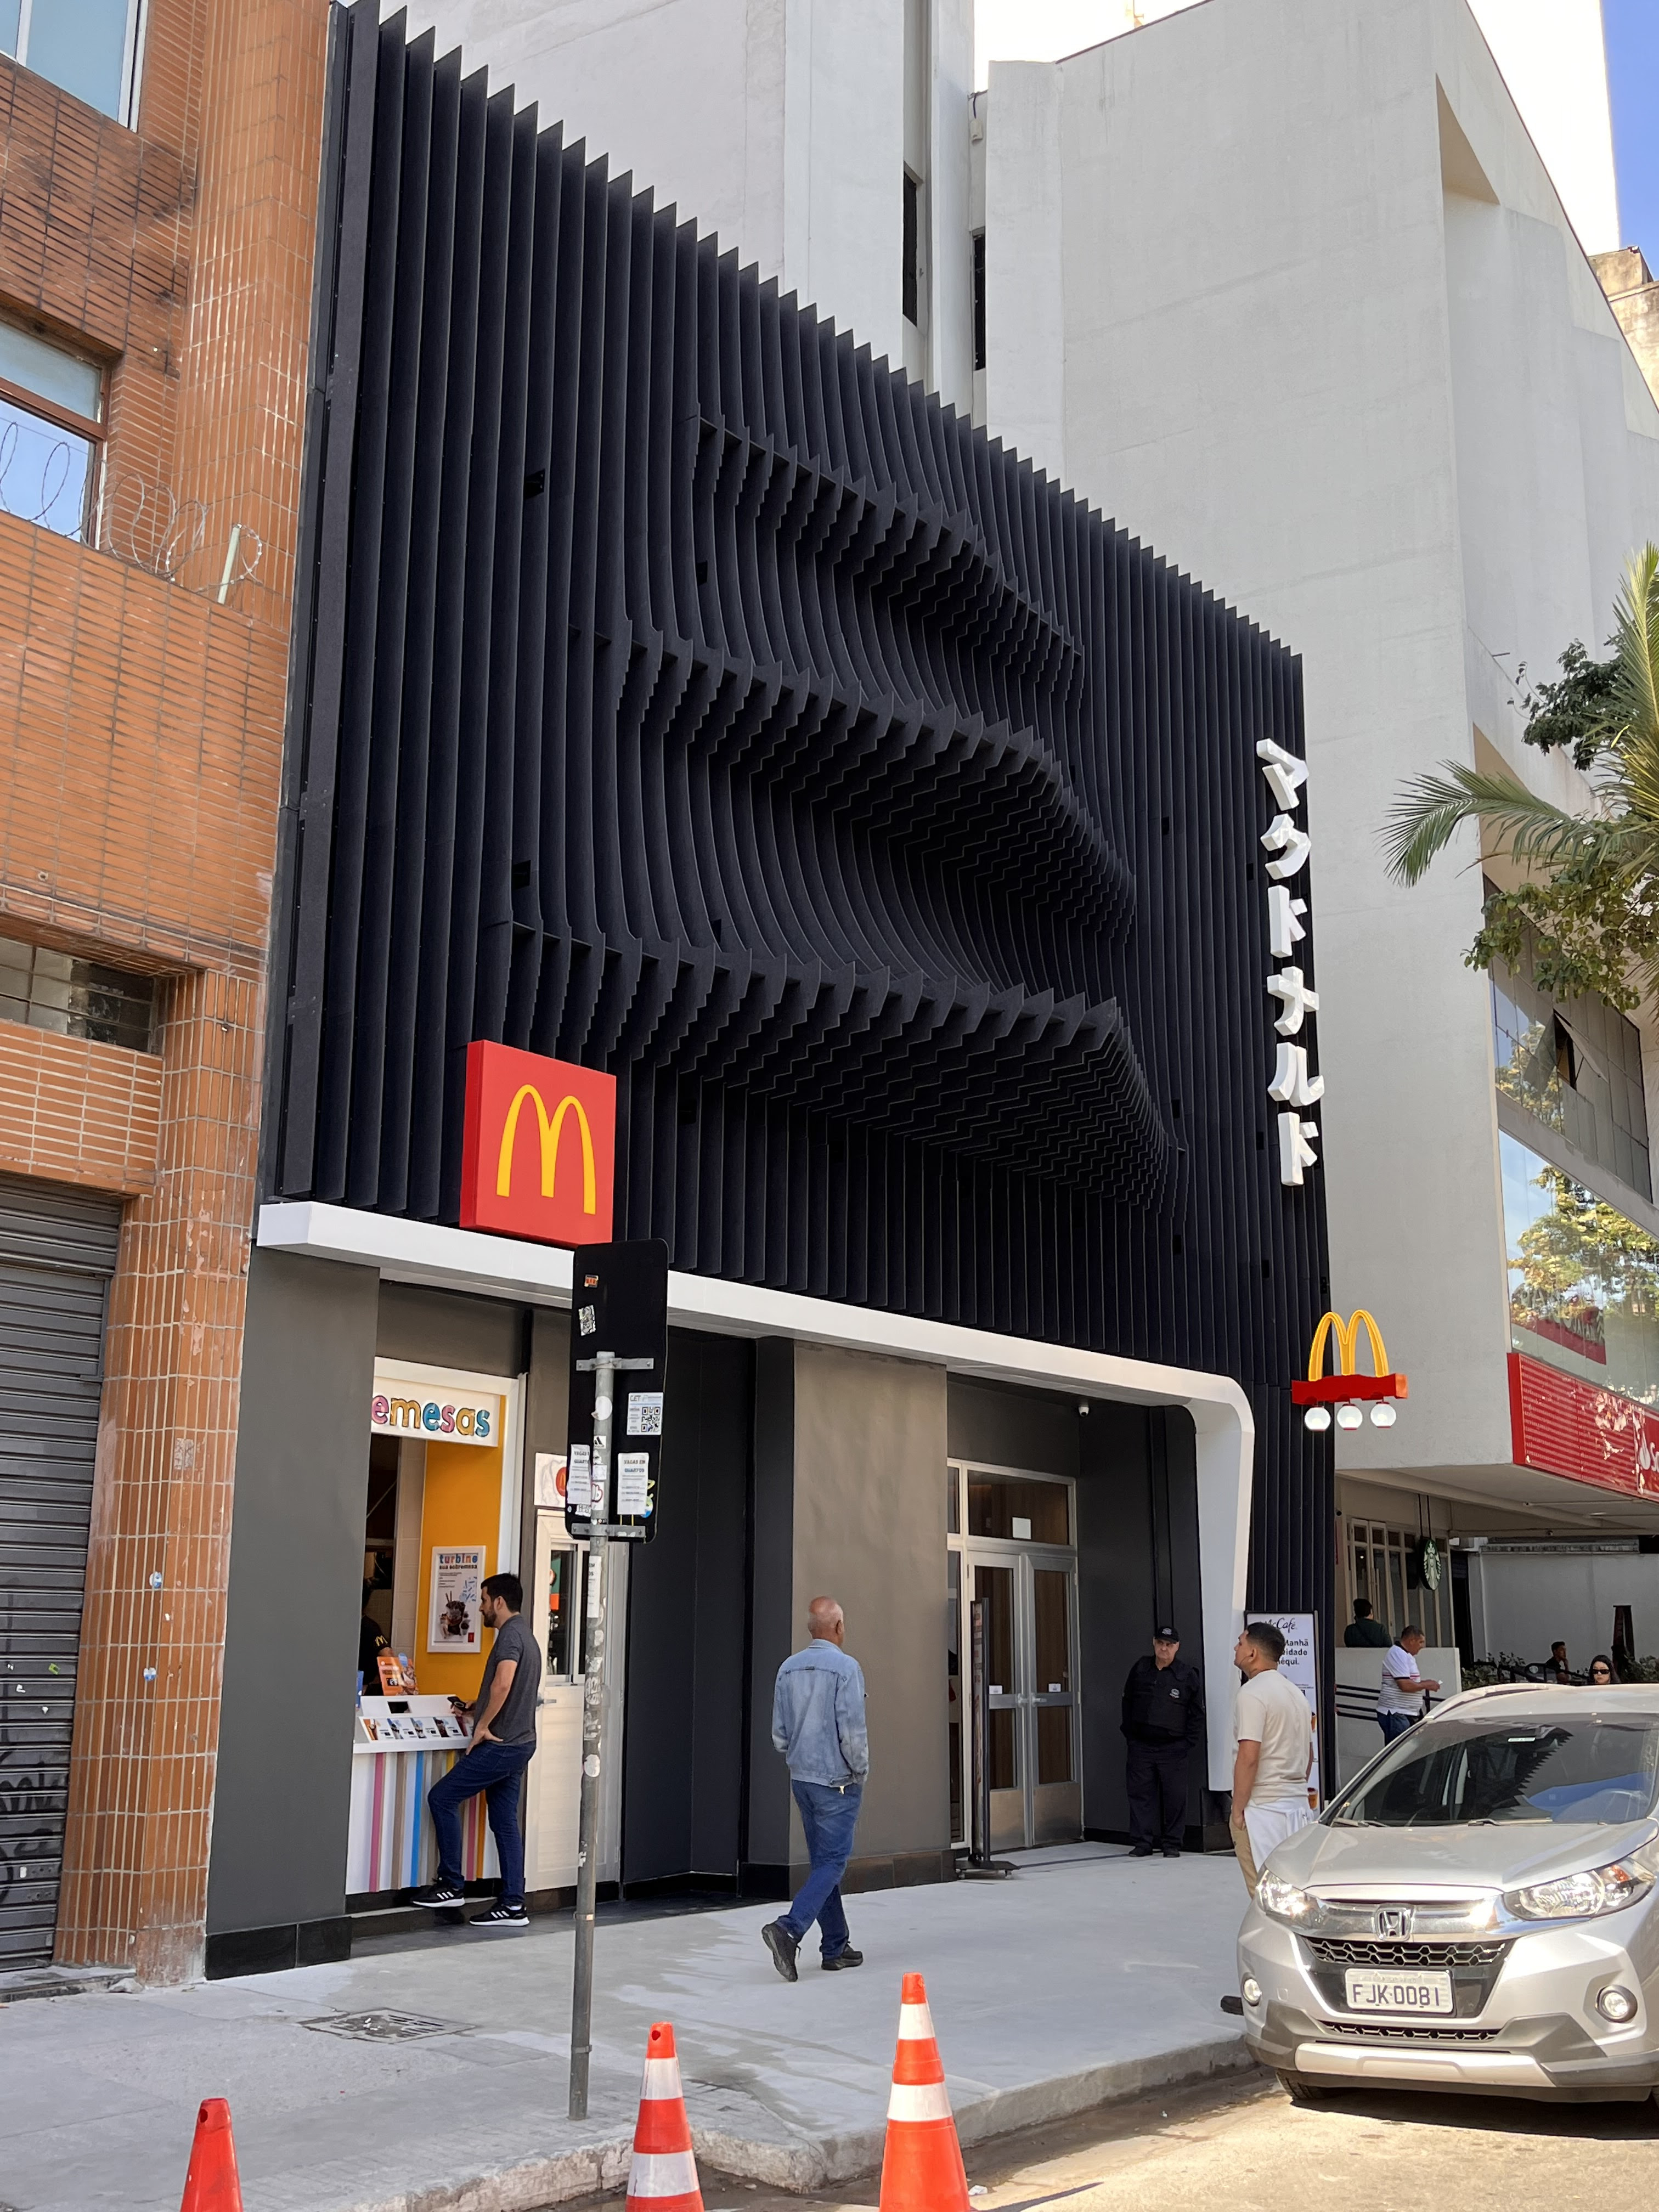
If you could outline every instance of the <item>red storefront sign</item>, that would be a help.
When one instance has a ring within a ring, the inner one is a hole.
[[[567,1246],[610,1241],[615,1166],[616,1082],[607,1074],[488,1042],[474,1041],[468,1048],[459,1225]]]
[[[1617,1392],[1588,1383],[1540,1360],[1511,1352],[1509,1364],[1513,1452],[1516,1464],[1627,1494],[1659,1498],[1659,1413]]]

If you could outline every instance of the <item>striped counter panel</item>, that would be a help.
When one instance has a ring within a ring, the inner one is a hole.
[[[398,1891],[432,1881],[438,1871],[435,1838],[425,1802],[428,1790],[456,1762],[458,1753],[435,1750],[364,1753],[354,1755],[346,1887],[349,1897]],[[487,1818],[486,1801],[482,1792],[462,1808],[463,1874],[467,1881],[497,1876],[499,1865]]]

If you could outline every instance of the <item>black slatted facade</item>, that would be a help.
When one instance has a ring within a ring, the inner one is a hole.
[[[116,1261],[120,1201],[57,1184],[0,1176],[0,1970],[46,1962],[52,1955],[65,1823],[73,1707],[100,1397],[106,1290]]]
[[[617,1234],[666,1237],[677,1267],[1239,1376],[1261,1426],[1252,1594],[1262,1604],[1330,1608],[1331,1453],[1295,1422],[1287,1393],[1326,1296],[1322,1188],[1278,1183],[1261,832],[1272,812],[1253,748],[1264,735],[1302,751],[1300,673],[1292,655],[1146,549],[605,165],[362,1],[336,16],[289,772],[264,1190],[450,1223],[458,1212],[465,1048],[485,1037],[611,1071],[619,1081]]]

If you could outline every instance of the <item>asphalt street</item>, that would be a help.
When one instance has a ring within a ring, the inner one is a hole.
[[[1141,2212],[1148,2208],[1216,2202],[1233,2212],[1330,2212],[1330,2207],[1455,2203],[1461,2212],[1510,2212],[1522,2203],[1565,2212],[1648,2212],[1652,2203],[1659,2110],[1651,2105],[1549,2107],[1501,2100],[1376,2093],[1340,2097],[1318,2110],[1294,2107],[1268,2077],[1257,2074],[1231,2085],[1141,2100],[969,2150],[965,2157],[975,2212]],[[809,2203],[823,2212],[860,2212],[876,2203],[877,2183],[807,2198],[775,2194],[708,2172],[703,2179],[707,2212],[790,2212]]]

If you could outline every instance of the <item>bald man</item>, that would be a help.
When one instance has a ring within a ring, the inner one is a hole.
[[[818,1596],[808,1607],[809,1644],[782,1663],[774,1689],[773,1741],[789,1765],[793,1794],[803,1823],[811,1869],[787,1913],[761,1931],[777,1971],[787,1982],[796,1982],[799,1945],[815,1920],[820,1928],[823,1970],[838,1971],[861,1966],[864,1955],[851,1947],[839,1886],[851,1852],[868,1762],[863,1675],[855,1660],[845,1651],[843,1609],[832,1597]]]

